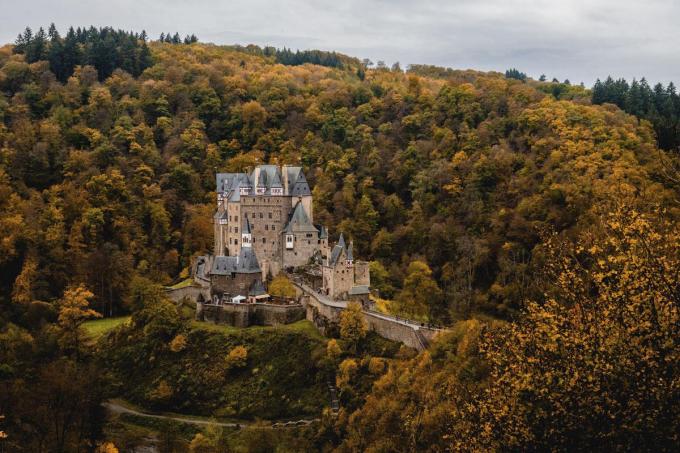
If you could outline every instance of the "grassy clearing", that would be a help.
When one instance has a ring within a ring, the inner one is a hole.
[[[130,319],[130,316],[122,316],[124,317],[109,318],[99,319],[85,322],[83,326],[89,335],[95,339],[99,338],[106,333]]]

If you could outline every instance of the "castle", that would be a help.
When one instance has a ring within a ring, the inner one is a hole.
[[[370,282],[368,263],[353,260],[353,243],[346,244],[342,235],[331,251],[327,228],[313,223],[313,203],[311,190],[301,167],[293,166],[259,165],[250,173],[216,173],[217,208],[214,217],[214,255],[200,258],[205,278],[210,279],[212,300],[224,300],[228,297],[257,302],[266,297],[265,281],[284,270],[293,270],[302,266],[313,265],[320,268],[322,277],[321,292],[334,299],[367,298]]]

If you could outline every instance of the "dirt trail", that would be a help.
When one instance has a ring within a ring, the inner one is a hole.
[[[177,422],[202,426],[214,425],[212,426],[231,427],[238,428],[253,425],[253,422],[222,422],[211,420],[205,420],[188,417],[165,415],[151,414],[135,410],[124,406],[114,401],[109,401],[101,404],[111,412],[117,414],[129,414],[141,417],[175,421]],[[317,418],[312,419],[304,419],[282,422],[275,422],[270,425],[259,426],[261,427],[274,429],[307,425],[320,420]]]

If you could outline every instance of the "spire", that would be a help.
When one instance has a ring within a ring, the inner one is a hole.
[[[349,246],[347,250],[347,261],[351,262],[352,260],[353,262],[353,241],[350,241]]]
[[[250,223],[248,218],[245,218],[245,220],[244,225],[242,229],[241,240],[242,248],[245,247],[251,248],[252,244],[252,236]]]
[[[344,238],[343,233],[341,233],[339,238],[338,243],[337,245],[342,247],[343,248],[347,247],[346,246]]]
[[[327,230],[326,230],[325,226],[322,225],[318,227],[319,231],[319,239],[326,239],[328,236]]]
[[[281,188],[283,187],[279,173],[278,168],[274,173],[270,187],[275,188]]]

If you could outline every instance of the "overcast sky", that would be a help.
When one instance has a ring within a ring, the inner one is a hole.
[[[501,70],[514,66],[536,78],[541,74],[591,85],[595,79],[609,74],[629,78],[645,76],[651,82],[680,81],[680,60],[677,47],[680,40],[680,2],[675,0],[316,0],[50,0],[0,0],[0,42],[13,42],[17,34],[28,24],[34,29],[54,22],[62,33],[70,25],[106,25],[138,31],[145,29],[155,40],[161,32],[195,33],[201,41],[225,44],[253,44],[304,49],[314,48],[339,51],[357,57],[401,63],[402,67],[412,63],[426,63],[462,69]]]

